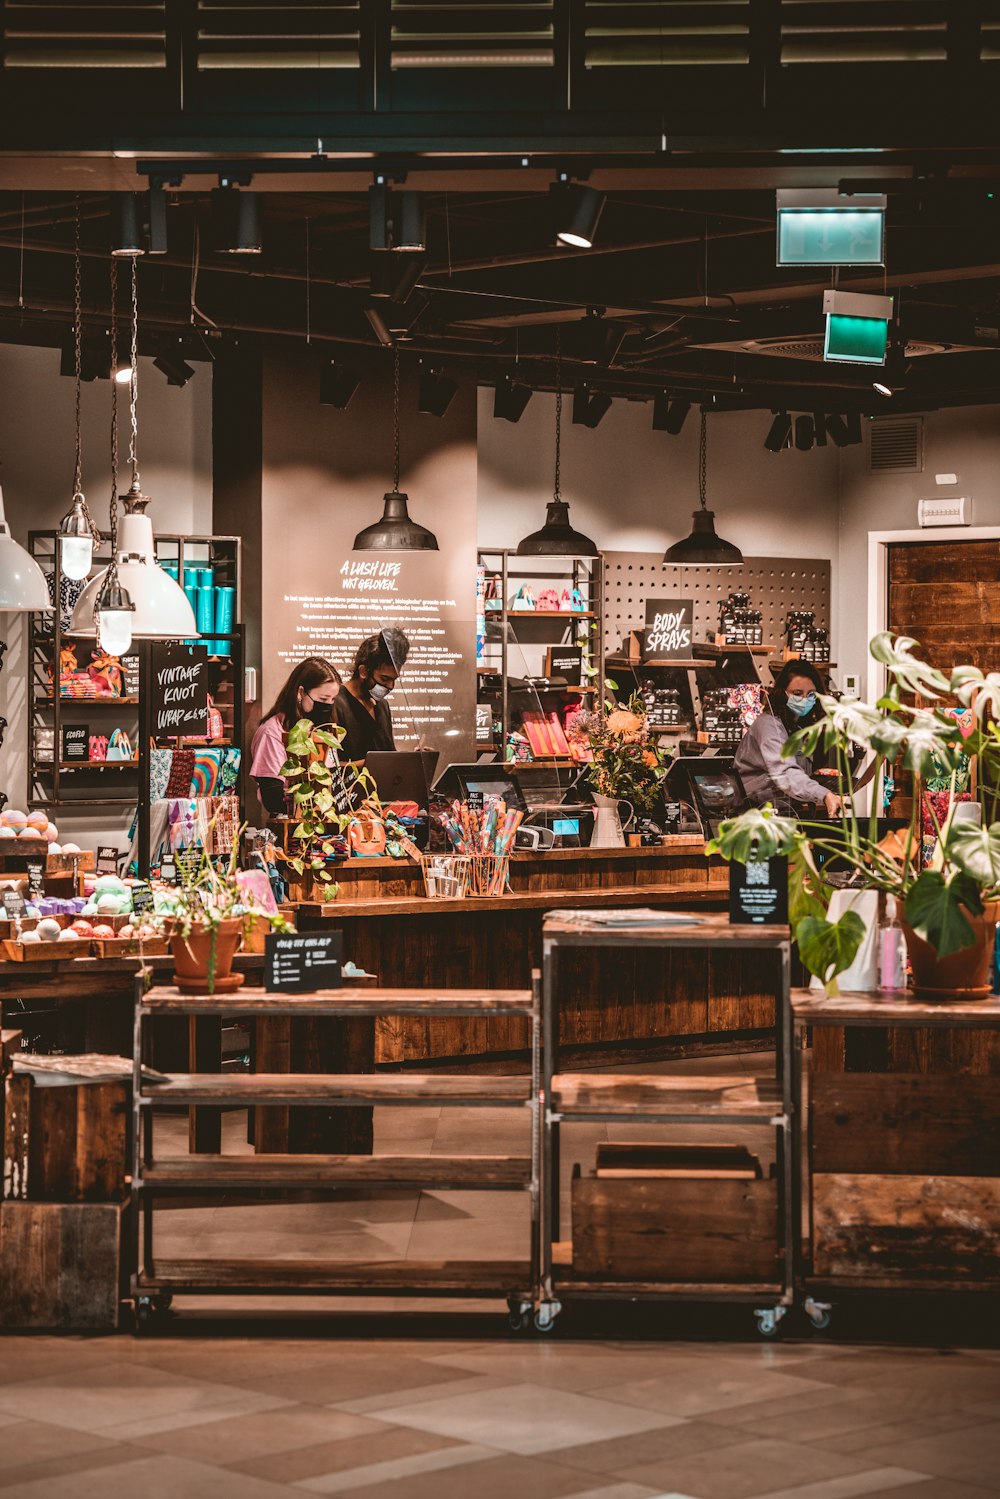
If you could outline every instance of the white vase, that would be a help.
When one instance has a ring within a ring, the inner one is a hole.
[[[594,825],[589,847],[596,848],[617,848],[625,846],[625,838],[619,814],[619,798],[605,796],[594,793]]]

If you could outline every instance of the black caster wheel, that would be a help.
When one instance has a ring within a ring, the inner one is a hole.
[[[832,1317],[832,1307],[828,1304],[814,1301],[810,1298],[804,1302],[804,1310],[813,1328],[821,1331],[826,1329],[830,1326]]]

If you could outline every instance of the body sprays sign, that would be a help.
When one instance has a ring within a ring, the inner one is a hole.
[[[693,600],[647,600],[643,657],[645,662],[690,660],[693,654]]]

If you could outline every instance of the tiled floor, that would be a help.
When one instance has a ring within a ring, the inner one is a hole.
[[[261,1299],[245,1304],[178,1299],[176,1315],[154,1336],[6,1336],[0,1339],[0,1494],[34,1499],[263,1499],[314,1494],[377,1499],[725,1499],[980,1499],[1000,1493],[1000,1315],[962,1302],[845,1304],[821,1337],[796,1321],[781,1342],[761,1342],[747,1307],[611,1303],[568,1306],[549,1336],[511,1334],[504,1305]],[[384,1258],[439,1256],[519,1257],[529,1228],[527,1197],[508,1193],[354,1194],[341,1201],[182,1207],[160,1215],[159,1252]],[[485,1152],[526,1147],[505,1110],[426,1111],[418,1119],[388,1110],[376,1115],[376,1150]],[[563,1169],[590,1162],[604,1127],[581,1127],[564,1138]],[[226,1149],[247,1149],[244,1117],[225,1118]],[[164,1120],[160,1143],[182,1149],[185,1124]],[[770,1133],[750,1134],[766,1160],[774,1147]],[[610,1131],[613,1139],[650,1134],[634,1127]]]

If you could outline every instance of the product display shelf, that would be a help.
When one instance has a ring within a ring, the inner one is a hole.
[[[133,1160],[133,1295],[138,1326],[142,1326],[177,1293],[316,1293],[413,1296],[496,1296],[506,1301],[513,1325],[523,1326],[535,1307],[540,1215],[540,979],[536,972],[532,989],[411,989],[345,988],[302,995],[248,991],[226,996],[184,996],[175,988],[155,987],[144,993],[141,977],[136,980],[133,1043],[134,1075]],[[212,1258],[160,1259],[154,1252],[155,1199],[180,1193],[186,1197],[237,1189],[279,1193],[303,1187],[335,1194],[342,1189],[524,1191],[530,1196],[530,1227],[523,1257],[517,1260],[421,1260],[352,1261]],[[205,1073],[143,1076],[155,1019],[180,1016],[234,1018],[476,1017],[515,1016],[527,1021],[531,1031],[531,1068],[527,1075],[338,1073],[330,1075]],[[359,1102],[401,1108],[468,1106],[505,1107],[528,1112],[529,1144],[524,1155],[259,1155],[230,1157],[200,1153],[164,1159],[154,1151],[154,1111],[158,1103],[351,1107]]]
[[[791,995],[794,1035],[793,1096],[804,1125],[795,1142],[806,1150],[808,1245],[800,1264],[800,1288],[807,1311],[818,1327],[828,1324],[833,1304],[853,1295],[880,1291],[1000,1293],[1000,1099],[994,1067],[1000,1028],[1000,997],[924,1003],[907,994],[857,993],[833,998],[798,988]],[[845,1033],[845,1054],[876,1061],[878,1070],[828,1070],[816,1061],[828,1055],[831,1030]],[[812,1061],[807,1085],[803,1076],[808,1054]],[[812,1034],[812,1053],[806,1053],[807,1030]],[[908,1070],[892,1070],[894,1060]]]
[[[499,695],[501,734],[478,742],[477,748],[505,747],[509,733],[518,727],[519,717],[511,703],[510,677],[523,675],[524,645],[530,651],[546,645],[583,645],[586,660],[594,670],[592,680],[598,687],[527,688],[539,701],[557,694],[585,696],[598,689],[604,680],[603,557],[541,556],[521,556],[507,548],[479,548],[478,563],[501,582],[501,608],[485,608],[486,651],[499,652],[499,660],[479,669],[478,675],[500,674],[502,683],[499,693],[489,694],[491,707]],[[509,608],[511,591],[533,582],[545,586],[578,588],[589,608],[582,611],[523,610]],[[512,647],[517,649],[522,659],[511,665]],[[499,640],[490,638],[491,628],[499,628]],[[540,628],[530,628],[533,620]]]
[[[793,1301],[798,1187],[793,1173],[789,929],[783,926],[731,926],[723,915],[631,922],[619,911],[614,924],[605,924],[606,912],[567,912],[547,917],[543,929],[544,1092],[540,1301],[535,1326],[548,1331],[566,1300],[589,1298],[735,1301],[752,1306],[761,1335],[772,1336]],[[777,973],[773,1038],[774,1074],[728,1076],[595,1071],[567,1073],[560,1069],[560,960],[564,954],[580,948],[693,949],[773,954]],[[649,1244],[688,1240],[689,1258],[699,1267],[700,1277],[643,1273],[583,1273],[574,1266],[574,1242],[560,1239],[560,1160],[562,1127],[615,1122],[625,1125],[766,1126],[775,1131],[776,1177],[747,1182],[698,1183],[682,1179],[665,1184],[668,1208],[676,1202],[678,1221],[642,1220],[645,1183],[638,1179],[630,1199],[624,1191],[631,1184],[613,1180],[604,1207],[613,1222],[633,1224],[649,1263]],[[707,1274],[722,1244],[723,1259],[716,1258],[717,1277]],[[731,1273],[734,1257],[743,1260],[743,1274]]]

